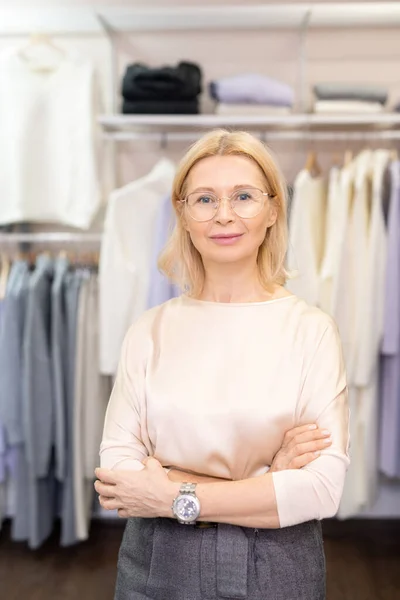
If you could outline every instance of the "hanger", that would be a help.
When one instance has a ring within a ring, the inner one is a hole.
[[[316,177],[320,175],[322,171],[317,159],[317,156],[315,151],[309,151],[308,155],[307,156],[305,168],[313,177]]]
[[[343,163],[345,167],[349,166],[353,159],[353,151],[349,149],[347,151],[346,149],[344,156]]]
[[[40,48],[46,48],[51,50],[56,56],[56,61],[63,59],[66,55],[65,50],[55,44],[48,34],[42,33],[33,33],[30,37],[27,43],[18,50],[18,55],[28,63],[32,65],[35,70],[51,70],[57,66],[57,62],[55,63],[47,57],[40,56],[35,56],[35,50]]]

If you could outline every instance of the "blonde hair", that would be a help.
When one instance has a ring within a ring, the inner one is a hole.
[[[266,190],[273,197],[269,199],[276,206],[277,216],[276,223],[267,229],[265,238],[259,249],[257,260],[260,281],[267,290],[274,284],[283,285],[288,277],[284,266],[287,248],[286,185],[282,174],[270,151],[259,139],[244,131],[230,131],[223,129],[216,129],[203,136],[191,146],[179,165],[174,179],[172,191],[172,204],[177,217],[175,227],[159,260],[158,265],[161,271],[172,281],[176,283],[186,292],[194,296],[200,295],[204,285],[205,273],[201,255],[192,243],[189,232],[185,229],[182,218],[183,200],[186,194],[188,176],[194,165],[206,157],[235,155],[251,158],[261,170],[265,178]]]

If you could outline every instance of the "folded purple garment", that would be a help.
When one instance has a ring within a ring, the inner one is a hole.
[[[294,102],[294,91],[289,85],[269,77],[259,74],[249,73],[220,79],[211,82],[209,87],[211,96],[219,102],[241,104],[245,103],[254,104],[266,104],[274,106],[284,106],[291,107]]]

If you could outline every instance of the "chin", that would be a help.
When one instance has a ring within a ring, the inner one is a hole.
[[[226,248],[221,248],[216,251],[209,253],[205,256],[207,261],[211,261],[215,263],[225,264],[230,263],[240,262],[250,259],[257,254],[253,251],[249,252],[244,252],[243,249],[236,248],[230,247],[224,247]]]

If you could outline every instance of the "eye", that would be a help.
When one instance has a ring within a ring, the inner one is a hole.
[[[213,197],[205,195],[202,195],[197,198],[197,202],[203,204],[208,204],[213,202],[214,201]]]
[[[252,199],[252,196],[250,192],[246,191],[238,191],[236,195],[236,199],[240,201],[246,201]]]

